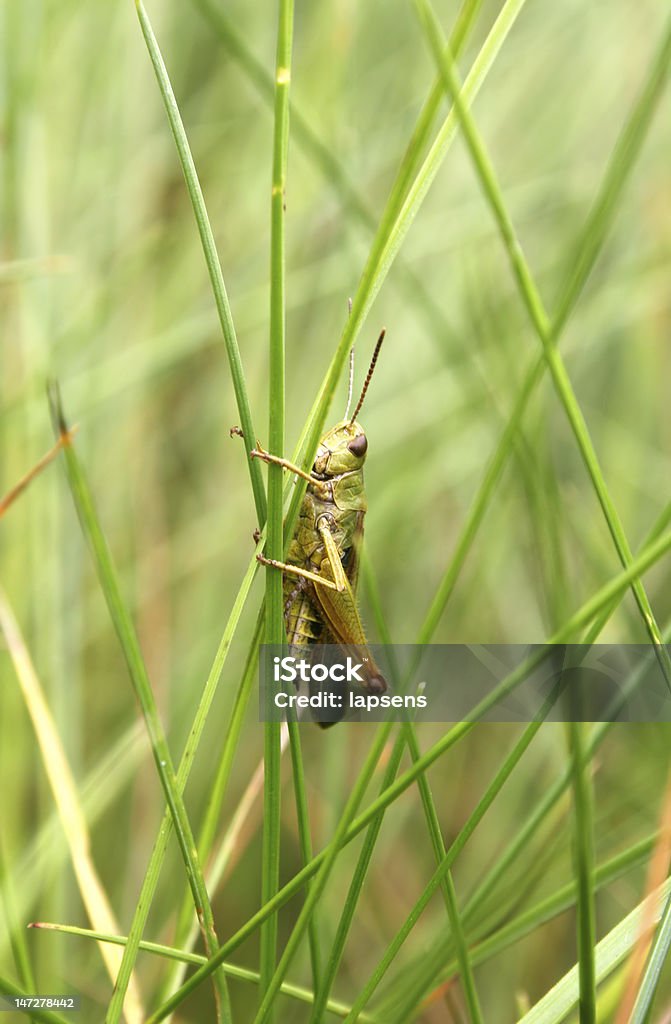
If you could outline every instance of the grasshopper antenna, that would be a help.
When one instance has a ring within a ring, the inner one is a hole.
[[[349,422],[348,427],[353,424],[363,404],[367,390],[371,380],[386,331],[386,328],[383,328],[380,334],[375,347],[371,361],[356,408]]]

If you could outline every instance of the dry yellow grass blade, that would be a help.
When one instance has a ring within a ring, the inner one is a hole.
[[[4,593],[0,587],[0,623],[35,733],[46,773],[69,849],[78,887],[92,927],[97,931],[120,935],[121,930],[99,878],[91,856],[88,828],[78,798],[77,787],[34,667],[11,607]],[[137,981],[132,979],[125,1006],[125,1013],[128,1024],[142,1024],[144,1017]],[[99,943],[100,952],[113,982],[116,978],[123,951]]]

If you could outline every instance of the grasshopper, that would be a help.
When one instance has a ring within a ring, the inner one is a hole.
[[[364,685],[371,693],[384,693],[387,683],[366,648],[366,637],[355,599],[359,570],[360,546],[363,534],[363,521],[367,506],[363,481],[363,470],[368,444],[364,430],[357,421],[375,366],[385,333],[384,328],[378,339],[364,384],[353,415],[348,419],[349,403],[343,419],[324,434],[320,442],[311,472],[307,473],[287,460],[266,452],[258,443],[251,456],[279,465],[308,483],[301,507],[297,526],[285,562],[270,559],[261,554],[257,555],[259,562],[283,571],[284,614],[288,643],[292,650],[305,650],[313,644],[336,644],[346,649],[350,644],[364,649]]]

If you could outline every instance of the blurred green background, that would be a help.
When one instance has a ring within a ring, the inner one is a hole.
[[[256,521],[242,443],[228,436],[237,416],[222,340],[192,213],[133,3],[2,0],[0,493],[5,493],[53,442],[44,384],[57,377],[139,634],[173,752],[178,754],[248,560]],[[537,345],[466,151],[457,139],[413,226],[356,345],[359,383],[381,325],[388,336],[362,417],[368,436],[366,544],[393,640],[413,642],[451,555],[458,532]],[[294,105],[287,197],[287,453],[292,451],[343,326],[373,235],[360,210],[377,222],[435,68],[410,4],[326,0],[297,6],[292,84]],[[474,106],[530,264],[551,311],[604,168],[661,36],[667,5],[658,0],[595,2],[537,0],[522,11]],[[59,465],[44,473],[0,522],[1,580],[24,634],[90,817],[94,860],[123,928],[128,927],[163,806],[146,742],[115,748],[137,716],[136,704]],[[670,100],[664,96],[609,238],[560,345],[630,544],[636,550],[667,501],[671,467],[671,296]],[[154,2],[149,8],[185,123],[219,247],[257,429],[266,441],[272,97],[258,75],[273,76],[276,5],[212,2],[221,22],[201,2]],[[544,378],[434,642],[539,642],[619,569],[619,563],[561,407]],[[21,918],[87,922],[57,824],[38,748],[9,657],[0,650],[0,824]],[[414,839],[422,820],[418,800],[406,795],[387,817],[335,991],[351,1001],[433,870],[430,846]],[[668,765],[669,730],[659,725],[613,729],[596,763],[597,857],[611,857],[655,828]],[[568,912],[476,973],[487,1021],[514,1020],[519,992],[536,1000],[575,960],[574,917]],[[455,867],[457,892],[466,895],[566,762],[561,728],[546,727]],[[513,727],[479,727],[430,772],[447,841],[454,836],[517,734]],[[321,732],[302,730],[316,850],[325,843],[369,738],[363,726]],[[101,1020],[111,986],[94,945],[68,936],[29,935],[40,991],[81,991],[87,1007],[82,1020]],[[570,879],[569,806],[563,806],[517,861],[504,887],[496,920]],[[190,813],[199,821],[263,589],[259,573],[229,658],[186,798]],[[260,809],[256,802],[214,907],[221,935],[234,931],[259,907]],[[253,698],[221,819],[223,831],[264,751]],[[162,877],[147,936],[169,941],[184,877],[175,846]],[[639,901],[645,878],[643,865],[609,887],[598,903],[599,936]],[[444,909],[436,902],[416,928],[393,969],[409,964],[444,933]],[[330,935],[354,862],[356,843],[344,855],[319,911],[320,925]],[[602,636],[620,643],[647,639],[629,594]],[[291,792],[286,792],[282,877],[288,879],[301,866]],[[645,580],[659,622],[671,617],[668,571],[662,562]],[[460,64],[466,72],[500,7],[485,2]],[[252,1020],[255,988],[233,982],[239,1020]],[[176,1019],[211,1020],[207,986]],[[144,957],[138,974],[149,1003],[161,964]],[[416,1019],[460,1020],[441,999]],[[13,973],[7,933],[0,919],[0,963]],[[307,1020],[301,1004],[284,1000],[281,1020]],[[258,945],[250,940],[237,959],[255,967]],[[299,911],[292,903],[279,918],[282,937]],[[445,27],[455,20],[455,4],[436,6]],[[441,735],[439,726],[419,730],[423,747]],[[347,388],[344,380],[330,419],[339,419]],[[306,955],[289,974],[306,982]],[[259,63],[250,71],[235,40]],[[376,637],[365,592],[362,614]]]

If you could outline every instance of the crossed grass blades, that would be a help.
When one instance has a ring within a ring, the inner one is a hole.
[[[258,566],[253,555],[234,600],[180,760],[174,765],[126,596],[127,589],[102,528],[85,465],[67,428],[58,388],[51,389],[52,414],[74,502],[141,711],[166,806],[126,936],[97,926],[106,897],[93,883],[87,849],[98,811],[85,802],[86,785],[68,786],[70,805],[55,804],[64,826],[81,816],[81,842],[68,851],[92,928],[48,927],[124,947],[120,957],[105,960],[115,985],[106,1007],[106,1021],[165,1019],[206,982],[213,982],[211,1014],[223,1021],[234,1020],[238,981],[258,989],[256,1008],[245,1019],[282,1019],[302,1004],[314,1024],[331,1014],[353,1021],[429,1020],[436,997],[474,1023],[493,1018],[478,969],[569,907],[577,908],[576,966],[518,1015],[522,1021],[558,1022],[578,1008],[581,1021],[613,1019],[626,976],[621,969],[645,926],[654,937],[637,982],[631,1020],[648,1020],[670,940],[668,882],[662,883],[597,942],[595,895],[651,858],[665,828],[652,829],[613,856],[599,858],[592,776],[595,755],[611,728],[570,726],[563,773],[529,812],[465,899],[459,899],[452,873],[474,833],[505,800],[505,784],[515,770],[522,771],[542,724],[542,715],[521,733],[489,778],[480,778],[479,800],[448,840],[428,770],[461,750],[476,724],[455,725],[423,750],[413,725],[382,726],[366,739],[362,765],[314,854],[316,798],[311,796],[304,733],[292,722],[285,736],[276,725],[266,725],[263,749],[263,829],[258,910],[234,927],[211,904],[262,781],[256,773],[219,838],[218,823],[234,783],[235,764],[250,736],[244,717],[253,690],[258,643],[283,636],[280,574],[267,573],[265,597],[253,620],[246,613]],[[586,600],[577,602],[560,571],[549,611],[547,642],[595,641],[628,592],[668,679],[667,630],[658,624],[643,576],[671,547],[669,507],[666,503],[634,556],[558,344],[616,218],[664,87],[671,50],[671,28],[664,29],[602,177],[583,227],[568,250],[565,277],[552,313],[547,312],[471,106],[526,5],[521,0],[505,2],[491,23],[478,2],[463,2],[447,43],[429,3],[415,5],[436,76],[415,124],[380,218],[373,217],[342,164],[291,103],[294,4],[279,2],[275,72],[269,74],[218,5],[196,0],[210,27],[273,112],[268,427],[269,449],[285,452],[286,228],[290,141],[325,177],[348,217],[373,233],[351,310],[294,452],[293,460],[309,468],[352,346],[389,274],[428,324],[444,326],[441,312],[416,274],[401,262],[401,248],[456,137],[461,134],[539,350],[522,373],[514,401],[417,634],[421,644],[433,638],[492,503],[505,465],[514,459],[533,487],[534,466],[524,449],[522,427],[546,368],[622,569],[609,560],[599,578],[606,581]],[[416,787],[434,866],[393,936],[373,945],[373,967],[350,1001],[334,997],[355,920],[391,808],[400,812],[402,794]],[[213,233],[181,115],[147,10],[137,3],[139,23],[163,101],[209,273],[247,449],[264,433],[254,423],[237,336]],[[572,792],[573,880],[519,909],[509,875],[548,824],[558,817],[564,792]],[[195,829],[184,794],[232,647],[246,631],[247,653],[214,764],[208,765],[206,805]],[[55,771],[54,791],[70,771],[53,744],[57,733],[8,598],[2,598],[2,628],[45,764]],[[305,488],[284,486],[279,469],[269,467],[267,496],[257,462],[248,459],[252,500],[262,533],[257,549],[281,559]],[[20,911],[26,899],[9,851],[3,850],[3,905],[17,980],[0,978],[4,992],[34,991],[36,974]],[[187,886],[168,946],[144,939],[174,829]],[[282,820],[282,751],[288,745],[301,868],[281,884]],[[426,927],[439,940],[419,955],[401,956],[435,894],[439,894],[441,922]],[[139,950],[146,950],[160,964],[150,997],[139,986]],[[381,637],[391,639],[372,567],[368,562],[369,599]],[[258,933],[258,971],[230,961],[233,953]],[[456,63],[475,34],[483,40],[462,85]],[[326,910],[337,872],[345,872],[349,884],[334,916]],[[539,532],[549,563],[561,567],[560,545]],[[287,980],[305,949],[304,984]],[[279,910],[294,897],[295,916],[283,922]],[[7,519],[20,508],[18,492],[6,503]],[[32,1012],[35,1020],[64,1020],[56,1012]],[[9,269],[39,276],[43,267]],[[200,932],[205,953],[192,952]],[[362,833],[353,855],[346,849]],[[126,776],[114,777],[121,793]],[[520,676],[503,681],[511,689]]]

